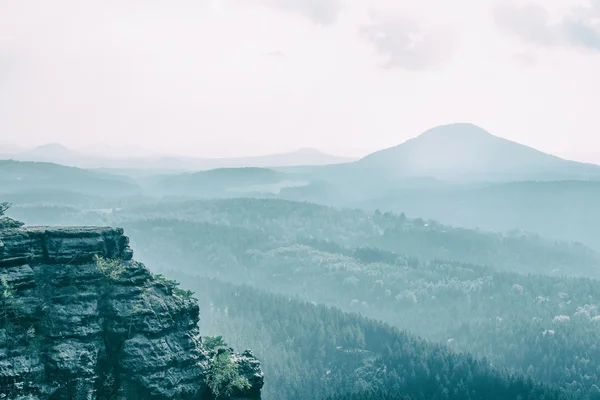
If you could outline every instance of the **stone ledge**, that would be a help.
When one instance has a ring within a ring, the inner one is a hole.
[[[96,255],[108,258],[121,258],[125,260],[132,260],[133,253],[129,246],[129,238],[123,234],[123,229],[119,228],[101,227],[47,227],[41,226],[0,230],[0,267],[30,263],[61,264],[82,263],[92,261]]]

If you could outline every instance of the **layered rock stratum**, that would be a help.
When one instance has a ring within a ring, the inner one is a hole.
[[[163,277],[154,275],[142,264],[133,260],[128,237],[118,228],[86,228],[13,227],[0,230],[0,399],[78,400],[149,399],[209,399],[214,397],[210,389],[211,369],[216,351],[204,349],[198,326],[199,310],[196,300]],[[221,348],[218,353],[228,352],[233,367],[246,383],[243,387],[227,391],[218,398],[259,399],[264,377],[259,363],[249,350],[239,355],[227,348]]]

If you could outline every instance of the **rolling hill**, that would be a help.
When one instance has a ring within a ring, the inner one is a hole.
[[[214,170],[186,173],[164,177],[151,186],[150,190],[157,195],[206,197],[235,197],[276,194],[280,192],[283,187],[301,186],[307,184],[298,176],[289,176],[284,173],[265,168],[251,167],[243,168],[219,168]]]
[[[0,160],[0,194],[10,194],[27,193],[33,191],[38,193],[48,190],[54,192],[62,190],[81,194],[105,197],[124,197],[139,194],[141,189],[135,182],[128,178],[121,176],[95,172],[72,167],[68,167],[56,164],[43,162],[25,162],[10,160]]]
[[[377,209],[404,212],[408,215],[434,219],[445,223],[467,227],[501,231],[516,229],[537,232],[554,239],[579,241],[597,250],[600,250],[600,209],[597,204],[600,198],[600,182],[590,181],[524,181],[518,182],[472,185],[441,186],[436,188],[406,190],[401,188],[390,190],[386,196],[355,203],[351,206],[373,210]]]

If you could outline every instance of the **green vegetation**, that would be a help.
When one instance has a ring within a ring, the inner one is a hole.
[[[263,390],[263,399],[321,399],[340,394],[389,392],[400,393],[410,399],[542,399],[568,399],[577,397],[555,387],[536,384],[532,380],[490,365],[489,360],[478,360],[467,354],[456,353],[444,346],[424,341],[390,326],[352,313],[344,313],[337,309],[309,303],[285,296],[275,295],[246,286],[240,286],[188,276],[185,281],[199,293],[200,306],[203,311],[203,330],[209,334],[217,332],[233,340],[233,346],[250,346],[262,363],[268,383]]]
[[[140,227],[146,219],[146,227],[169,228],[173,226],[183,229],[191,222],[206,223],[212,225],[204,228],[208,235],[222,235],[221,231],[228,228],[240,228],[244,237],[228,247],[242,245],[249,247],[267,239],[291,245],[301,239],[329,240],[351,249],[369,246],[426,261],[441,259],[489,266],[499,269],[524,273],[540,273],[557,276],[568,275],[590,277],[600,277],[600,255],[581,244],[548,240],[535,234],[517,231],[502,234],[454,227],[420,219],[409,219],[403,214],[375,212],[371,213],[360,210],[340,209],[312,204],[278,200],[240,199],[167,203],[133,207],[116,212],[113,216],[116,224],[127,226],[127,221],[136,221]]]
[[[11,207],[11,204],[7,202],[1,202],[0,205],[0,217],[4,215],[7,210]]]
[[[164,275],[160,274],[153,274],[153,278],[157,281],[163,284],[169,288],[174,294],[183,298],[187,300],[191,299],[194,295],[194,292],[189,290],[184,290],[178,287],[181,283],[174,280],[167,279]]]
[[[202,338],[202,342],[205,349],[210,350],[215,350],[220,347],[226,347],[227,345],[224,340],[222,336],[203,336]]]
[[[595,205],[600,197],[600,181],[570,181],[566,180],[548,182],[540,181],[518,182],[464,186],[444,186],[433,189],[397,189],[378,199],[369,199],[353,205],[366,209],[377,209],[404,212],[412,216],[421,216],[459,226],[499,231],[518,229],[542,234],[547,237],[558,240],[581,242],[595,250],[600,251],[600,208]]]
[[[200,236],[188,232],[177,235],[173,239],[161,238],[177,254],[183,254],[183,248],[188,249],[189,262],[182,256],[177,263],[179,269],[198,276],[215,278],[240,284],[245,283],[283,295],[294,294],[305,300],[335,306],[350,312],[356,312],[385,321],[456,349],[489,358],[494,364],[537,378],[570,385],[574,382],[589,389],[600,365],[600,353],[594,345],[600,340],[598,326],[600,282],[588,279],[564,279],[494,271],[488,267],[440,261],[420,262],[405,260],[399,255],[395,264],[383,262],[365,262],[369,257],[380,260],[392,257],[386,252],[379,256],[374,249],[359,252],[361,258],[338,253],[331,253],[303,245],[283,247],[265,251],[249,250],[247,254],[235,253],[235,257],[218,247],[219,240],[215,238],[213,252],[199,244]],[[157,265],[169,266],[168,261],[149,249],[157,247],[152,241],[147,243],[138,237],[137,247],[141,256]],[[570,317],[562,323],[556,317],[562,315]],[[190,277],[179,277],[189,287]],[[171,270],[168,275],[177,276],[177,271]]]
[[[493,260],[496,254],[521,262],[538,257],[537,265],[545,265],[548,253],[564,251],[564,266],[590,251],[566,244],[551,245],[530,235],[505,236],[451,228],[409,219],[402,215],[379,213],[370,214],[354,210],[339,210],[310,204],[246,199],[240,200],[182,203],[165,210],[163,218],[121,223],[130,234],[141,259],[185,283],[190,290],[190,276],[207,277],[237,284],[246,284],[285,296],[294,295],[303,300],[337,307],[348,312],[356,312],[383,321],[459,351],[469,352],[478,357],[485,357],[496,366],[529,376],[538,381],[555,383],[587,393],[593,390],[594,379],[599,378],[600,354],[595,346],[600,339],[598,327],[600,282],[587,278],[568,278],[521,274],[489,266],[421,257],[429,245],[432,250],[445,246],[462,257],[485,256],[485,247],[465,246],[471,239],[485,244],[491,236],[489,259]],[[402,247],[405,240],[414,247],[410,256],[389,249]],[[443,246],[430,239],[434,235],[448,238]],[[403,224],[407,230],[384,229],[390,224]],[[153,215],[155,206],[146,206],[141,215]],[[125,210],[119,216],[133,219],[134,212]],[[182,221],[188,213],[192,219],[203,222]],[[204,316],[209,304],[202,308]],[[424,238],[417,241],[410,236]],[[504,244],[500,248],[491,243]]]
[[[5,274],[0,274],[0,343],[5,345],[10,349],[21,344],[28,345],[36,344],[36,322],[25,319],[20,311],[23,304],[17,293],[17,289],[9,280]]]
[[[3,323],[3,327],[6,328],[8,324],[11,310],[11,302],[14,296],[14,290],[12,286],[8,281],[5,275],[0,276],[0,300],[1,304],[0,317]]]
[[[288,176],[270,169],[249,167],[247,168],[221,168],[205,171],[191,173],[187,173],[166,177],[158,181],[153,190],[171,195],[190,196],[205,198],[224,197],[237,196],[241,193],[256,192],[272,192],[271,186],[277,186],[278,183],[293,179],[293,176]]]
[[[118,280],[125,271],[126,267],[122,263],[121,259],[114,259],[108,260],[100,256],[96,255],[95,258],[95,262],[97,267],[104,276],[111,280]]]
[[[210,366],[207,376],[207,384],[212,394],[216,400],[229,398],[236,393],[244,392],[252,387],[246,377],[241,376],[237,367],[229,350],[221,347],[215,350],[211,359]],[[216,344],[214,340],[211,344]]]
[[[172,288],[176,287],[180,285],[180,283],[174,280],[171,280],[167,278],[162,274],[152,274],[153,278],[157,281],[162,283]]]
[[[342,209],[281,200],[239,199],[203,201],[180,200],[117,208],[104,216],[104,223],[125,228],[136,251],[136,258],[175,280],[154,276],[175,295],[189,299],[195,290],[200,298],[202,335],[223,335],[203,339],[213,358],[225,346],[223,336],[236,347],[251,348],[263,364],[267,383],[263,399],[431,399],[494,398],[521,399],[595,398],[600,377],[600,287],[599,254],[580,244],[549,240],[532,233],[516,231],[501,234],[454,227],[401,214]],[[97,214],[64,207],[61,218],[80,223],[96,223]],[[224,393],[234,379],[228,372],[228,358],[216,362],[225,371],[213,381],[216,393]],[[54,212],[32,207],[38,218],[55,217]]]

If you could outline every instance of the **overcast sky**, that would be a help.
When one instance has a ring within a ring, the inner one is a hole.
[[[418,0],[89,0],[1,0],[0,5],[0,142],[31,146],[55,141],[74,147],[98,143],[121,145],[137,144],[150,150],[213,157],[263,154],[313,146],[338,155],[357,155],[397,144],[433,126],[453,122],[474,122],[494,134],[547,151],[600,162],[600,35],[600,0]]]

